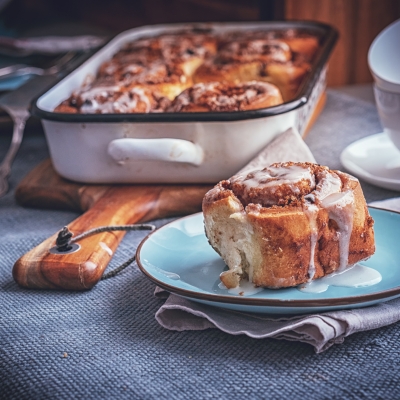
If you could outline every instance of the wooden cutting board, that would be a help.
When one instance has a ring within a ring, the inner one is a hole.
[[[18,203],[23,206],[51,209],[70,210],[84,213],[68,225],[70,231],[77,235],[98,226],[120,225],[139,223],[160,218],[194,213],[200,211],[203,195],[214,185],[88,185],[71,182],[61,178],[54,170],[50,160],[45,160],[25,177],[16,190],[16,198]],[[92,288],[100,279],[112,256],[125,234],[122,230],[97,234],[78,241],[82,249],[74,253],[66,254],[51,254],[48,250],[54,247],[58,232],[20,258],[15,264],[13,270],[14,280],[20,285],[27,288],[44,289],[85,290]]]

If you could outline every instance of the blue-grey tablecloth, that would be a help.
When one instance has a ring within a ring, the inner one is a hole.
[[[76,293],[23,290],[12,281],[11,269],[17,258],[58,230],[78,215],[71,212],[24,209],[15,204],[13,191],[24,175],[48,155],[44,138],[39,134],[26,137],[13,168],[10,193],[0,200],[0,399],[68,399],[72,398],[93,399],[229,399],[236,398],[379,399],[400,399],[400,325],[396,324],[377,330],[355,334],[323,354],[317,355],[309,345],[294,342],[252,339],[246,336],[230,336],[215,329],[187,332],[168,331],[158,325],[153,316],[163,302],[153,296],[154,286],[133,266],[114,278],[100,282],[92,291]],[[330,90],[326,107],[306,139],[318,162],[340,169],[339,154],[343,148],[356,139],[382,131],[375,107]],[[112,264],[117,265],[132,256],[144,233],[128,233],[113,259]],[[368,201],[398,196],[398,193],[376,188],[363,183],[364,192]],[[4,155],[10,136],[0,135],[0,159]]]

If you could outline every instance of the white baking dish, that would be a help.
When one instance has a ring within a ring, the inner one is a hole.
[[[292,126],[302,133],[325,86],[327,60],[337,37],[336,31],[327,25],[310,22],[264,23],[251,23],[208,24],[199,26],[210,28],[217,33],[233,30],[268,29],[303,29],[321,36],[321,48],[314,62],[312,70],[303,83],[296,99],[278,106],[252,111],[200,113],[109,114],[65,114],[53,112],[54,108],[80,87],[87,75],[95,75],[100,65],[126,43],[140,37],[155,35],[187,28],[186,24],[152,26],[134,29],[121,33],[48,91],[37,99],[32,108],[32,113],[42,120],[54,167],[61,176],[76,181],[92,183],[185,183],[216,182],[233,174],[246,164],[277,135]]]

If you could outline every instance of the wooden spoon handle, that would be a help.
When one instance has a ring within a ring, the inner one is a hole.
[[[53,254],[48,251],[55,246],[57,233],[20,258],[15,264],[13,270],[14,280],[20,285],[27,288],[48,289],[84,290],[92,288],[100,279],[118,245],[126,233],[122,231],[114,231],[97,234],[83,239],[79,241],[80,249],[74,253],[64,254]],[[88,230],[99,226],[132,224],[169,216],[187,214],[200,211],[202,198],[210,186],[152,186],[118,187],[108,189],[96,203],[84,214],[68,225],[69,230],[76,236]]]

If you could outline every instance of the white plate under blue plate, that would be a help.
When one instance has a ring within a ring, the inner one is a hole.
[[[325,293],[306,293],[293,288],[275,290],[265,289],[253,295],[244,297],[232,295],[225,290],[218,287],[220,274],[226,267],[224,262],[208,243],[204,230],[202,212],[175,221],[159,229],[150,235],[142,242],[137,251],[138,264],[143,273],[159,286],[175,294],[203,303],[224,308],[247,312],[282,314],[298,314],[368,306],[395,298],[400,296],[400,247],[398,243],[400,235],[400,214],[384,210],[370,208],[370,212],[375,221],[376,253],[362,264],[378,270],[382,276],[381,282],[372,286],[355,288],[330,286]]]
[[[400,152],[390,140],[386,133],[381,133],[372,135],[359,140],[351,144],[345,148],[340,157],[342,165],[352,174],[374,185],[388,189],[400,191]]]

